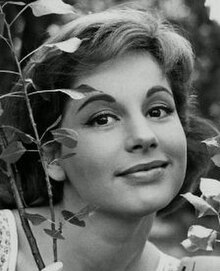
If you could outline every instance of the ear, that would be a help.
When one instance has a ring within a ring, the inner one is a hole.
[[[51,178],[56,181],[64,181],[66,177],[63,169],[59,163],[60,153],[60,144],[58,143],[50,143],[52,144],[48,144],[42,147],[43,152],[43,156],[48,173]]]

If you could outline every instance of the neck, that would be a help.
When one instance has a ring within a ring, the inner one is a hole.
[[[76,270],[83,271],[91,271],[95,270],[106,271],[141,270],[138,266],[151,228],[154,215],[143,217],[136,217],[128,216],[126,217],[97,210],[94,214],[85,219],[86,224],[86,228],[80,228],[67,223],[65,225],[63,231],[68,240],[68,246],[65,240],[63,246],[60,250],[65,258],[64,262],[69,262],[69,266],[75,266]],[[72,210],[68,203],[67,206],[59,206],[63,209]]]

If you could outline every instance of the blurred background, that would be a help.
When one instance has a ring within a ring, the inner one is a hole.
[[[139,0],[134,2],[139,3],[146,7],[153,7],[157,8],[163,12],[169,20],[182,29],[182,33],[190,40],[193,45],[196,57],[196,69],[194,75],[194,87],[197,91],[198,99],[198,106],[202,115],[211,120],[220,128],[220,27],[218,23],[209,19],[209,14],[210,10],[204,6],[204,0]],[[193,224],[203,224],[209,227],[213,227],[217,228],[217,223],[216,218],[197,219],[194,210],[191,205],[186,203],[180,210],[164,218],[157,218],[156,222],[151,235],[151,240],[155,243],[165,252],[178,257],[208,253],[200,251],[192,254],[185,251],[179,243],[186,239],[188,227]],[[34,17],[28,8],[16,22],[12,30],[14,42],[16,45],[17,52],[21,59],[30,52],[35,49],[50,35],[59,31],[59,26],[73,18],[73,15],[49,15],[38,18]],[[103,10],[114,5],[131,1],[115,0],[62,0],[66,3],[73,5],[79,12],[84,13],[95,12]],[[10,70],[14,70],[15,64],[11,55],[5,43],[0,42],[0,69]],[[17,79],[15,75],[9,74],[0,74],[0,94],[5,93],[14,85]],[[11,21],[21,9],[21,6],[8,5],[6,12],[7,20]],[[213,166],[209,174],[210,177],[220,180],[220,173],[219,169]],[[208,254],[215,255],[220,255],[220,245],[215,248],[214,252],[209,252]],[[23,2],[29,3],[34,1],[23,0]]]

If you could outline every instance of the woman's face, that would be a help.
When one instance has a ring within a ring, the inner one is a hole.
[[[67,192],[77,196],[78,200],[98,206],[104,211],[126,215],[144,215],[152,213],[166,206],[178,192],[184,180],[186,165],[186,138],[176,110],[172,91],[159,66],[148,53],[134,53],[110,61],[101,65],[92,73],[87,76],[81,77],[73,87],[84,85],[103,91],[106,95],[95,95],[91,98],[86,98],[77,102],[73,101],[69,102],[63,122],[62,127],[74,129],[78,134],[78,143],[75,151],[76,155],[63,161],[62,165],[67,176],[69,187]],[[64,155],[72,151],[63,146],[60,155]]]

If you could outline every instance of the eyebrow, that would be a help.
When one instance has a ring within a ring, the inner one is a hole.
[[[162,86],[158,85],[159,86],[155,86],[151,88],[147,91],[146,97],[148,98],[155,94],[155,93],[162,92],[168,93],[173,99],[173,93],[169,90],[166,88]]]
[[[96,95],[91,96],[78,108],[77,113],[83,109],[86,106],[91,103],[95,101],[106,101],[111,103],[115,103],[116,102],[115,97],[114,99],[111,95],[104,93],[102,93],[100,91],[88,85],[86,85],[86,89],[88,92],[88,90],[92,92],[92,91],[96,91],[101,93],[98,94],[94,94]],[[168,93],[171,97],[173,97],[173,93],[171,92],[166,88],[158,85],[151,88],[147,91],[146,97],[148,98],[152,96],[156,93],[160,92],[164,92]],[[80,85],[79,89],[81,87]]]
[[[95,88],[88,86],[90,85],[85,85],[87,86],[87,90],[90,89],[92,91],[96,91],[100,93],[96,94],[95,94],[91,96],[78,108],[77,113],[81,110],[86,106],[91,103],[95,101],[104,101],[112,103],[115,103],[116,102],[115,97],[114,99],[111,95],[104,93],[100,92],[100,91],[95,89]]]

